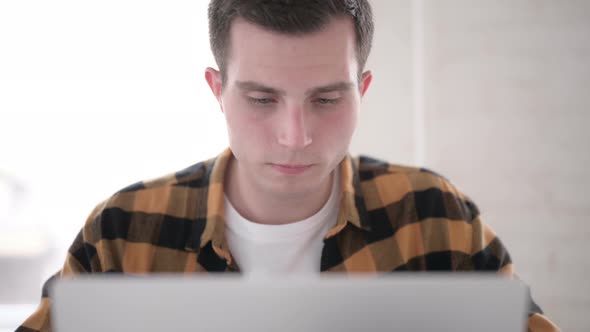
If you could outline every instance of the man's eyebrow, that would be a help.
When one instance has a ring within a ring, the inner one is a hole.
[[[240,89],[246,91],[254,91],[277,95],[286,95],[286,92],[283,90],[267,86],[257,82],[251,81],[236,81],[236,86]],[[354,84],[351,82],[347,82],[343,81],[329,84],[322,86],[312,88],[306,91],[305,95],[310,95],[322,93],[326,93],[338,91],[347,91],[353,88]]]
[[[255,91],[260,92],[277,95],[286,95],[285,91],[278,89],[266,86],[262,84],[252,81],[236,81],[236,86],[240,89],[246,91]]]
[[[305,94],[308,95],[341,91],[346,91],[351,90],[354,86],[354,84],[350,82],[346,82],[342,81],[344,82],[339,82],[333,83],[323,86],[313,88],[308,90]]]

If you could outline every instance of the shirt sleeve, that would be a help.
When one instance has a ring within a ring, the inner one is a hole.
[[[499,273],[510,278],[518,279],[515,269],[507,250],[500,240],[489,226],[480,221],[479,217],[473,221],[474,231],[474,244],[479,247],[472,255],[472,263],[475,270],[495,270]],[[550,332],[561,331],[543,312],[539,306],[534,302],[533,297],[529,295],[527,330],[529,332]]]

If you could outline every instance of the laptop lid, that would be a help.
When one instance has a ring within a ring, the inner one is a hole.
[[[271,279],[232,277],[217,275],[150,275],[146,277],[128,277],[108,275],[97,275],[57,280],[52,289],[53,299],[52,318],[56,332],[93,331],[338,331],[451,331],[455,332],[488,331],[526,331],[527,287],[519,281],[499,278],[495,275],[461,273],[449,274],[395,274],[372,276]]]

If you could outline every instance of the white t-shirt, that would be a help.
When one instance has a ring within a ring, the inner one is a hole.
[[[255,223],[242,217],[231,204],[227,197],[225,197],[225,211],[227,230],[226,234],[229,248],[242,273],[253,275],[302,274],[319,273],[324,236],[335,225],[338,213],[340,197],[340,183],[337,169],[334,173],[332,189],[329,199],[317,213],[307,219],[283,225],[269,225]]]

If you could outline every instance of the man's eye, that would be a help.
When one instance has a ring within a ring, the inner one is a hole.
[[[323,105],[334,104],[336,104],[338,100],[337,98],[317,98],[316,101],[316,103]]]
[[[274,102],[274,99],[270,98],[258,98],[248,97],[249,102],[253,104],[264,105],[270,104]]]

